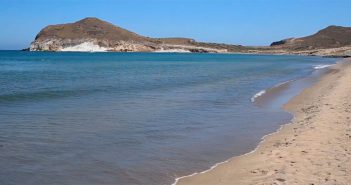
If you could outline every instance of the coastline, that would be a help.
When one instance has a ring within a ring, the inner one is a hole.
[[[350,144],[351,140],[351,119],[348,115],[351,110],[351,99],[346,96],[351,92],[351,88],[346,86],[351,82],[351,58],[338,61],[335,65],[331,66],[329,72],[321,77],[315,84],[305,89],[298,95],[291,99],[283,108],[295,116],[289,123],[283,125],[275,132],[264,136],[259,144],[253,151],[239,156],[235,156],[223,162],[217,163],[209,169],[201,172],[177,178],[173,185],[200,185],[251,184],[347,184],[351,179],[349,175],[351,172],[351,148]]]
[[[62,52],[67,53],[71,52],[92,53],[106,52],[113,53],[173,53],[192,54],[196,53],[225,54],[229,54],[252,55],[275,55],[280,56],[285,55],[308,56],[317,56],[331,58],[350,58],[351,56],[350,54],[341,53],[323,52],[323,50],[317,52],[299,51],[292,52],[288,51],[264,50],[255,49],[247,51],[236,51],[230,52],[226,51],[212,52],[203,52],[207,50],[214,51],[210,48],[192,48],[194,49],[198,49],[198,52],[189,51],[183,48],[167,49],[163,49],[152,51],[111,51],[105,48],[94,45],[93,47],[89,48],[83,48],[90,43],[86,43],[82,46],[80,45],[64,49],[60,51],[56,51],[54,50],[50,51],[46,50],[31,50],[27,48],[19,50],[17,51],[36,52]],[[333,48],[336,50],[338,48]]]

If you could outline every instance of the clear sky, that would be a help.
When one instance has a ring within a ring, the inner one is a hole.
[[[30,43],[41,29],[47,25],[52,24],[74,22],[85,17],[96,17],[143,35],[151,37],[173,37],[177,36],[194,38],[199,41],[214,42],[247,45],[267,45],[274,41],[291,37],[298,37],[313,34],[318,30],[330,25],[351,26],[351,0],[0,0],[0,49],[19,49],[28,47]]]

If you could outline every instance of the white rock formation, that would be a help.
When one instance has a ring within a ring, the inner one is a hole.
[[[85,42],[78,45],[73,46],[65,47],[59,50],[61,51],[65,51],[80,52],[104,52],[108,51],[108,48],[99,46],[100,45],[95,44],[92,42]]]

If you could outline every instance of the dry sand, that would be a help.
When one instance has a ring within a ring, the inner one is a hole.
[[[263,142],[259,145],[255,151],[245,155],[233,158],[228,161],[205,173],[201,173],[193,176],[180,179],[177,185],[227,185],[258,184],[262,185],[269,184],[297,184],[320,185],[318,184],[342,185],[351,184],[351,59],[346,59],[338,64],[333,66],[329,73],[324,76],[315,84],[311,87],[306,89],[299,95],[292,99],[284,108],[295,115],[291,123],[284,126],[277,132],[266,137]]]

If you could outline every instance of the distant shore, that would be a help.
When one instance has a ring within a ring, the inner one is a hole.
[[[294,114],[292,122],[283,126],[276,132],[265,137],[255,150],[242,156],[234,157],[227,161],[222,163],[210,170],[185,177],[177,179],[175,184],[180,185],[209,185],[248,184],[348,184],[351,180],[351,95],[351,59],[344,59],[337,64],[331,67],[329,72],[322,77],[318,82],[311,87],[306,89],[300,94],[288,102],[284,107],[288,111]]]
[[[347,27],[331,25],[311,35],[298,38],[290,38],[277,41],[273,41],[270,45],[262,46],[248,46],[231,44],[207,42],[199,42],[194,39],[181,37],[153,38],[139,35],[134,32],[127,30],[95,17],[87,17],[72,23],[61,24],[45,26],[36,36],[35,39],[26,50],[33,51],[61,51],[84,52],[163,52],[167,51],[174,52],[207,53],[227,53],[258,54],[295,55],[321,56],[344,57],[351,57],[351,27]]]
[[[253,47],[245,51],[237,52],[232,52],[213,50],[210,48],[194,48],[190,51],[185,45],[184,48],[169,49],[163,50],[163,49],[150,52],[149,50],[147,53],[203,53],[226,54],[235,54],[258,55],[291,55],[312,56],[316,56],[336,58],[347,58],[351,57],[351,53],[347,53],[346,51],[351,50],[351,47],[336,48],[328,49],[304,50],[306,51],[292,51],[276,49],[272,49],[267,47]],[[123,52],[117,51],[110,51],[98,49],[90,48],[85,48],[85,50],[70,50],[68,49],[60,51],[31,51],[28,47],[19,51],[38,52],[80,52],[89,53],[93,52],[93,53],[97,52],[132,53],[139,53],[132,51],[133,52],[127,51]]]

